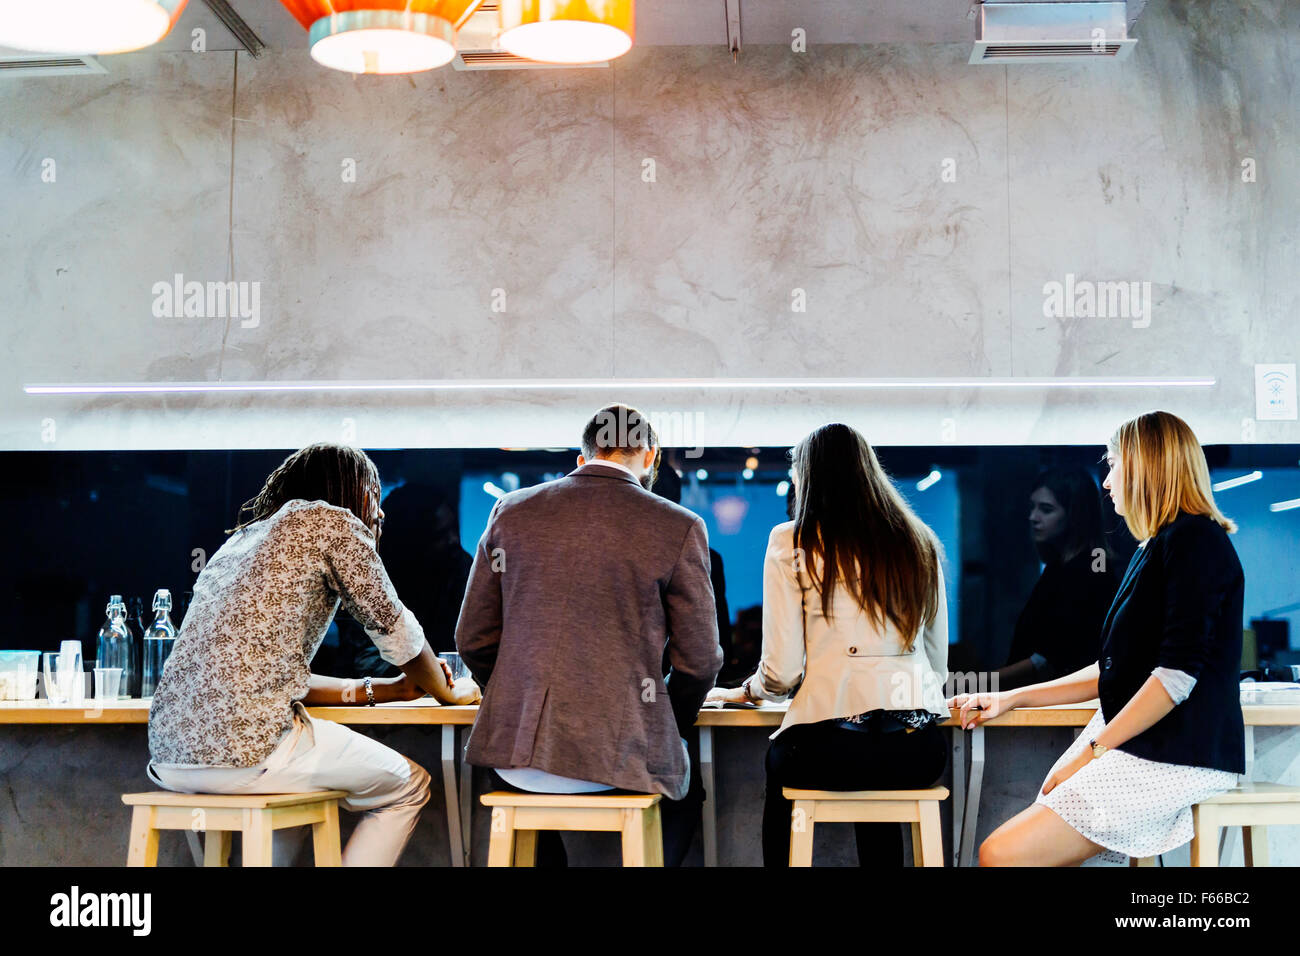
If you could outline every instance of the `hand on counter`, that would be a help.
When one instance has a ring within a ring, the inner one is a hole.
[[[706,701],[711,701],[718,700],[731,703],[749,703],[750,700],[743,687],[727,688],[715,687],[710,690],[706,696]]]
[[[1014,708],[1014,704],[1009,703],[1008,695],[999,693],[957,694],[948,703],[948,708],[960,710],[958,721],[963,730],[968,730]]]

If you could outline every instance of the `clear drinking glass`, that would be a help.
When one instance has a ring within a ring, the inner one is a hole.
[[[46,696],[50,703],[55,706],[71,704],[74,695],[75,683],[81,676],[80,654],[70,655],[63,652],[49,652],[44,654],[44,677]]]
[[[451,669],[453,682],[469,674],[460,654],[453,652],[444,652],[439,655],[448,665]]]

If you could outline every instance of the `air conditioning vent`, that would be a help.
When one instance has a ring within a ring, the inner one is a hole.
[[[980,6],[976,24],[976,39],[970,60],[972,64],[1069,62],[1089,58],[1125,59],[1138,41],[1127,36],[1127,4],[1123,2],[1033,2],[1009,3],[985,2]]]
[[[89,75],[105,75],[107,71],[94,56],[61,56],[45,54],[29,54],[27,55],[0,55],[0,78],[14,78],[44,76]]]
[[[497,42],[499,24],[497,0],[485,0],[457,31],[458,54],[452,62],[453,68],[460,71],[542,69],[607,68],[608,63],[598,63],[577,65],[544,63],[519,57],[499,49]]]

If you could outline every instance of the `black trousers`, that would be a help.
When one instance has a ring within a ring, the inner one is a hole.
[[[690,774],[687,794],[680,801],[661,800],[660,807],[664,860],[665,867],[682,867],[701,821],[704,790],[699,770],[699,731],[693,727],[686,739],[690,765]],[[567,857],[560,831],[539,831],[536,846],[536,867],[568,867]],[[495,772],[490,771],[493,784],[500,789],[516,792],[528,792],[509,784]],[[599,791],[607,795],[632,793],[625,790]]]
[[[917,789],[932,786],[944,772],[948,750],[941,729],[934,723],[921,730],[884,732],[842,729],[835,720],[796,725],[780,733],[770,746],[766,757],[766,789],[762,828],[763,859],[766,867],[788,867],[792,803],[782,796],[782,787],[829,790]],[[901,867],[904,859],[901,824],[893,823],[857,823],[855,829],[860,866]]]

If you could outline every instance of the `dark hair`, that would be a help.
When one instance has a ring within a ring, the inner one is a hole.
[[[581,449],[584,460],[591,462],[601,455],[608,457],[612,452],[627,456],[650,449],[654,450],[656,454],[651,473],[651,486],[657,473],[661,456],[658,437],[649,421],[637,409],[621,404],[613,404],[601,409],[593,415],[583,430]]]
[[[378,498],[367,508],[367,495],[379,486],[378,469],[364,452],[353,447],[328,443],[316,443],[303,448],[289,456],[270,475],[259,493],[241,506],[237,519],[237,526],[229,534],[274,514],[288,501],[298,499],[312,501],[321,500],[337,507],[348,509],[369,528],[373,525]]]
[[[1093,552],[1098,548],[1107,550],[1102,527],[1101,495],[1096,481],[1087,470],[1080,468],[1050,468],[1043,470],[1037,477],[1030,492],[1046,487],[1065,513],[1065,528],[1059,539],[1038,543],[1037,548],[1040,558],[1046,563],[1059,562],[1082,551]]]
[[[830,618],[835,585],[842,582],[860,608],[882,627],[886,619],[894,624],[910,652],[920,628],[934,619],[943,596],[938,593],[940,547],[933,533],[914,513],[882,469],[869,443],[855,430],[844,424],[827,424],[814,431],[797,445],[791,454],[798,481],[794,535],[795,545],[805,557],[799,572],[806,570],[820,595],[823,614]]]

